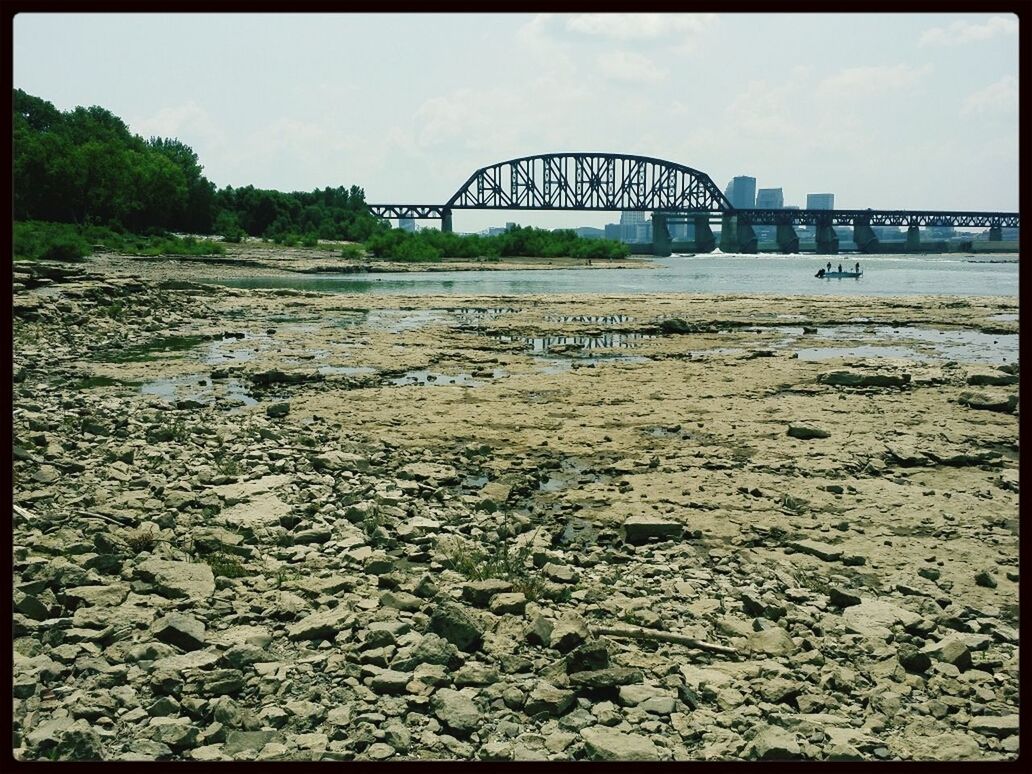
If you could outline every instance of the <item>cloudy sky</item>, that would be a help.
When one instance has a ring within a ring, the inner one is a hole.
[[[522,155],[577,150],[633,153],[669,159],[707,172],[722,189],[733,175],[752,174],[760,187],[783,187],[787,204],[805,204],[806,192],[835,192],[837,207],[1011,210],[1018,209],[1018,19],[997,14],[483,14],[19,14],[14,23],[14,85],[63,109],[100,104],[124,119],[135,133],[179,138],[194,149],[215,185],[248,185],[286,190],[360,184],[370,202],[444,202],[477,167]],[[507,220],[536,225],[600,225],[614,218],[604,213],[455,213],[456,230],[475,230]]]

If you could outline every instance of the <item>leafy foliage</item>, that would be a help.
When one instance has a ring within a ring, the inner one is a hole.
[[[14,90],[14,219],[36,220],[85,225],[99,224],[133,232],[175,231],[205,234],[220,233],[229,241],[240,241],[244,234],[274,238],[287,234],[305,235],[306,238],[362,241],[387,227],[367,210],[362,189],[356,186],[290,193],[248,187],[217,189],[204,175],[196,153],[178,139],[153,137],[147,140],[131,133],[121,118],[98,106],[61,112],[48,102],[18,89]]]
[[[614,259],[626,257],[630,249],[621,242],[581,238],[572,230],[551,231],[529,227],[514,227],[497,236],[462,235],[434,230],[411,232],[394,229],[375,235],[366,241],[366,248],[374,257],[405,261],[434,261],[446,257],[468,258],[485,257],[490,258],[524,256],[552,258],[566,256],[588,259]]]

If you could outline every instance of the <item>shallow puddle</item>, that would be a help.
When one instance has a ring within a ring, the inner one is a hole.
[[[140,395],[152,395],[169,402],[181,400],[191,400],[208,405],[214,403],[216,399],[224,400],[248,406],[256,405],[258,401],[250,395],[242,382],[236,379],[232,379],[213,381],[205,376],[193,374],[159,379],[140,385]]]

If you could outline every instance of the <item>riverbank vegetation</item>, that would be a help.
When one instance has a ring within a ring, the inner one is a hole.
[[[176,255],[223,255],[226,248],[216,242],[191,236],[181,237],[165,233],[137,234],[94,225],[78,226],[74,224],[37,221],[19,221],[14,223],[14,259],[37,260],[78,261],[98,250],[145,256]]]
[[[290,246],[317,247],[320,239],[361,243],[373,257],[404,261],[433,261],[445,258],[492,258],[523,256],[599,259],[627,257],[628,248],[620,242],[580,238],[572,231],[515,227],[498,236],[460,235],[433,230],[412,233],[392,228],[368,211],[363,189],[355,185],[287,193],[248,186],[218,188],[204,176],[197,154],[180,140],[134,135],[120,118],[99,106],[61,111],[48,102],[16,88],[14,95],[13,145],[15,256],[77,261],[99,246],[109,250],[146,255],[180,254],[205,255],[225,252],[223,245],[208,240],[176,237],[171,232],[221,236],[226,243],[241,242],[247,235]]]
[[[434,230],[411,232],[394,229],[374,235],[366,243],[366,249],[373,257],[407,261],[433,261],[445,258],[477,258],[523,257],[532,256],[550,258],[565,256],[586,259],[620,259],[629,255],[629,248],[621,242],[581,238],[573,230],[549,230],[516,226],[496,236],[462,235]]]

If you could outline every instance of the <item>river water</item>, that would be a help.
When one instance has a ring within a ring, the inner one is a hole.
[[[219,284],[245,288],[288,288],[347,293],[503,295],[566,293],[638,294],[643,293],[766,293],[780,295],[921,295],[1018,296],[1018,264],[1015,255],[1002,262],[989,262],[985,257],[888,255],[870,256],[729,255],[711,254],[703,256],[675,256],[654,260],[656,269],[583,269],[498,271],[474,270],[432,272],[303,275],[274,277],[248,277],[219,280]],[[835,267],[852,268],[858,259],[865,274],[858,279],[816,279],[813,274],[830,259]]]

